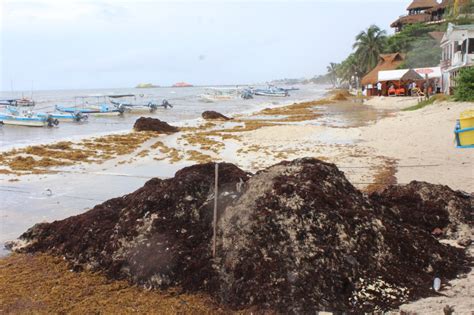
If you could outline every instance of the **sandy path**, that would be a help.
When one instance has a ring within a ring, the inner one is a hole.
[[[361,128],[361,135],[360,139],[364,141],[361,145],[373,148],[381,155],[397,159],[399,167],[396,176],[400,183],[407,183],[413,180],[426,181],[432,183],[447,185],[454,189],[458,189],[474,193],[474,149],[459,149],[455,147],[453,132],[456,120],[463,111],[474,108],[474,103],[440,102],[416,111],[398,112],[395,117],[386,118],[371,126]]]

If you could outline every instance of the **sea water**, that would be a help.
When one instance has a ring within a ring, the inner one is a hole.
[[[79,90],[35,91],[32,94],[36,104],[32,111],[53,112],[56,105],[71,107],[81,104],[81,99],[77,96],[132,94],[137,95],[137,102],[145,104],[151,101],[160,104],[165,98],[174,107],[166,110],[159,108],[155,113],[126,113],[121,115],[96,116],[91,114],[87,121],[79,123],[61,122],[57,127],[45,128],[29,128],[21,126],[0,126],[0,151],[16,147],[40,143],[44,143],[62,140],[68,140],[120,131],[130,130],[138,117],[142,116],[153,117],[171,123],[183,122],[199,118],[202,112],[208,110],[214,110],[227,115],[238,113],[250,112],[267,107],[279,106],[290,103],[316,99],[322,97],[327,91],[325,86],[315,85],[301,85],[299,90],[290,91],[290,97],[263,97],[257,96],[252,99],[246,100],[239,97],[228,100],[218,100],[210,102],[200,96],[206,93],[213,93],[218,87],[161,88],[139,89],[113,89]],[[31,92],[0,92],[0,99],[18,98],[24,96],[31,97]],[[86,99],[90,104],[103,100],[103,98],[90,97]],[[1,105],[0,112],[6,110]]]

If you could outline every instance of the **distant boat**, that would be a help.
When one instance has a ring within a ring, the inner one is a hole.
[[[236,98],[238,96],[238,92],[234,89],[229,89],[225,90],[219,89],[210,89],[205,93],[200,95],[201,99],[206,102],[222,101],[229,100]]]
[[[21,112],[12,108],[8,108],[8,112],[0,113],[0,122],[5,125],[29,126],[34,127],[44,127],[46,126],[51,127],[59,125],[59,121],[50,115],[44,116],[40,116],[31,111],[23,111]]]
[[[132,98],[135,102],[137,96],[133,94],[125,94],[121,95],[108,95],[110,101],[115,107],[115,108],[123,110],[125,112],[140,112],[147,111],[152,112],[156,111],[160,107],[165,109],[174,107],[166,100],[163,100],[161,104],[158,104],[151,101],[147,103],[140,104],[132,101]]]
[[[193,85],[185,82],[179,82],[175,83],[172,87],[193,87]]]
[[[14,99],[0,100],[0,105],[9,106],[21,106],[30,107],[35,106],[36,102],[31,99],[26,98],[22,98],[20,99]]]
[[[75,97],[75,101],[76,105],[73,107],[69,107],[57,105],[56,104],[55,109],[59,112],[63,113],[67,113],[78,114],[76,113],[95,115],[121,115],[125,112],[125,108],[118,108],[112,104],[107,104],[105,97],[105,95],[95,95],[91,96],[81,96]],[[96,100],[94,104],[90,104],[88,100],[92,98]],[[77,106],[78,100],[80,104]]]
[[[251,89],[245,89],[241,91],[241,98],[244,99],[252,99],[254,94],[253,90]]]
[[[288,90],[287,92],[286,90],[279,88],[274,87],[270,87],[266,89],[256,89],[253,91],[254,95],[264,96],[279,97],[285,97],[289,96]]]

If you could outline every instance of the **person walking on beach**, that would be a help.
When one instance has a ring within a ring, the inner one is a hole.
[[[429,93],[430,95],[429,87],[430,89],[430,82],[427,80],[426,80],[423,86],[423,90],[425,98],[428,100],[430,96]]]
[[[382,97],[382,86],[381,82],[379,82],[377,84],[377,88],[379,98],[381,95]]]

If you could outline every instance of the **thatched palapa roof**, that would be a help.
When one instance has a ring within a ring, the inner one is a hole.
[[[420,10],[432,8],[438,5],[438,2],[435,0],[413,0],[413,1],[409,6],[407,9],[408,10],[413,10],[422,9]]]
[[[413,69],[411,69],[405,73],[400,79],[400,80],[405,81],[412,81],[423,80],[423,77],[417,72]]]
[[[436,11],[438,10],[445,9],[453,3],[453,0],[443,0],[442,2],[431,8],[426,10],[427,13],[431,13]]]
[[[396,27],[399,25],[404,25],[408,24],[421,23],[430,21],[431,17],[431,15],[426,13],[421,13],[423,14],[417,14],[409,15],[401,17],[391,24],[391,28]]]
[[[361,81],[362,85],[375,84],[378,82],[378,72],[386,70],[394,70],[398,68],[403,62],[405,58],[404,54],[398,53],[391,54],[381,54],[378,65],[363,77]]]

